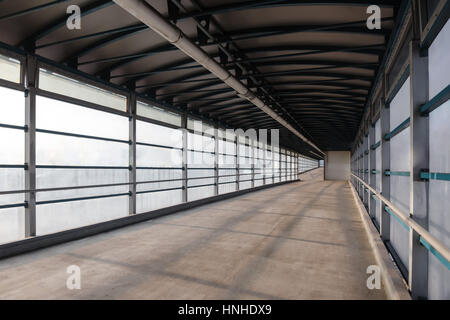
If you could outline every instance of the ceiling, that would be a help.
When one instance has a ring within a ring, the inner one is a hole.
[[[350,150],[359,126],[367,99],[384,53],[401,1],[352,0],[344,1],[279,1],[255,0],[251,1],[221,0],[146,0],[149,4],[174,23],[187,35],[245,84],[295,128],[323,150]],[[0,41],[32,52],[119,85],[135,88],[137,92],[211,120],[236,128],[281,128],[281,144],[309,154],[312,148],[285,129],[268,115],[237,94],[233,90],[194,61],[111,1],[107,0],[50,1],[0,0]],[[82,13],[81,30],[70,30],[66,27],[67,7],[72,4],[79,5]],[[382,28],[373,30],[367,28],[367,7],[374,4],[381,6]]]

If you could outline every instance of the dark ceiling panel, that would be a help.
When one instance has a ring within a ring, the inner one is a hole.
[[[253,91],[287,121],[323,149],[349,150],[361,119],[363,108],[382,57],[401,1],[379,1],[351,0],[346,1],[188,0],[153,0],[148,2],[164,15],[168,17],[168,2],[179,8],[179,13],[170,17],[179,28]],[[0,4],[0,41],[15,46],[19,46],[60,63],[66,63],[75,68],[119,85],[136,84],[137,91],[164,102],[187,108],[191,112],[235,127],[252,128],[280,128],[279,124],[246,100],[237,96],[234,91],[165,40],[109,0],[62,0],[58,3],[54,1],[2,0]],[[69,4],[81,5],[83,16],[81,30],[72,31],[65,28],[66,9]],[[367,5],[377,4],[382,7],[382,29],[371,31],[365,25]],[[311,148],[285,129],[281,129],[281,143],[308,154]],[[198,30],[202,19],[210,19],[207,33]]]

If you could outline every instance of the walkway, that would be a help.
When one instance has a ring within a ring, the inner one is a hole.
[[[0,261],[0,299],[247,299],[385,299],[384,290],[369,290],[366,286],[366,268],[375,262],[348,183],[322,180],[323,171],[319,169],[304,175],[304,181],[259,191],[92,237]],[[81,290],[67,290],[66,285],[67,275],[66,270],[71,264],[81,267]]]

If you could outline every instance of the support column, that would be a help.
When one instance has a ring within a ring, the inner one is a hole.
[[[277,155],[278,157],[278,168],[279,182],[281,182],[282,172],[281,165],[282,167],[281,162],[282,164],[281,159],[281,146],[280,148],[279,146]]]
[[[410,214],[413,219],[424,228],[428,230],[428,214],[429,182],[420,179],[420,172],[424,169],[429,169],[429,117],[422,117],[420,113],[420,107],[428,101],[428,57],[420,56],[420,40],[412,40],[410,44],[410,95],[411,99],[410,108]],[[410,229],[409,281],[412,297],[416,299],[428,297],[428,251],[420,242],[420,236],[412,229]]]
[[[369,150],[369,140],[368,133],[364,134],[363,157],[364,161],[363,166],[363,180],[367,183],[369,183]],[[368,208],[369,202],[369,194],[370,193],[366,192],[366,188],[367,187],[363,186],[363,202],[367,209]]]
[[[130,143],[129,148],[129,183],[131,183],[129,187],[130,196],[129,199],[129,214],[131,215],[136,214],[136,193],[137,189],[136,182],[137,177],[136,162],[136,107],[137,103],[136,99],[136,95],[133,88],[130,94],[128,100],[129,126],[129,139]]]
[[[35,57],[30,55],[27,55],[24,68],[25,80],[25,124],[26,128],[25,133],[25,161],[26,165],[25,176],[25,189],[30,190],[36,190],[36,90],[38,75],[37,61]],[[36,236],[36,195],[35,191],[25,193],[25,201],[26,205],[25,210],[25,238]]]
[[[252,172],[251,179],[251,187],[254,188],[255,186],[255,142],[253,139],[249,138],[251,162],[251,174]]]
[[[240,161],[239,154],[240,154],[239,149],[239,135],[236,135],[235,139],[236,157],[236,191],[240,190],[239,189],[240,174],[240,170],[239,161]]]
[[[285,154],[284,152],[285,158],[284,162],[285,164],[285,174],[284,172],[285,177],[285,181],[288,181],[288,177],[287,162],[288,164],[287,157],[287,153],[288,153],[287,149],[284,150]]]
[[[375,138],[375,126],[371,124],[369,130],[369,166],[368,170],[369,184],[372,188],[376,189],[376,178],[378,176],[374,173],[372,173],[372,170],[376,170],[376,150],[373,150],[371,146],[375,144],[376,143]],[[374,220],[376,216],[376,200],[369,194],[369,214]]]
[[[390,170],[390,140],[385,140],[384,136],[390,132],[390,112],[389,105],[385,103],[385,98],[383,97],[381,102],[382,106],[380,113],[380,133],[381,137],[380,141],[381,155],[380,171],[379,175],[380,183],[380,192],[386,199],[390,200],[390,177],[385,175],[384,173],[386,170]],[[382,203],[379,208],[380,212],[380,234],[384,242],[390,240],[390,214],[384,210],[384,206]],[[383,78],[383,93],[386,88],[384,85],[385,81],[385,78]],[[384,74],[383,77],[387,77]]]
[[[188,190],[187,185],[188,187],[188,169],[187,165],[188,161],[188,142],[187,119],[187,111],[185,111],[182,116],[182,171],[182,202],[187,202],[188,198],[187,194]]]
[[[217,126],[214,130],[214,179],[214,185],[215,183],[214,190],[214,195],[218,195],[219,193],[219,138],[218,129]]]
[[[267,155],[267,143],[263,143],[263,177],[263,185],[266,185],[267,183],[267,169],[266,165]]]

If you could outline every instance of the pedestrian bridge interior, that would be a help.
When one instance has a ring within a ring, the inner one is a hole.
[[[338,1],[214,0],[4,0],[0,2],[0,299],[450,299],[450,101],[450,44],[450,0],[358,0]],[[75,265],[82,269],[82,290],[68,290],[66,268]],[[380,273],[379,286],[371,287],[371,271]]]

